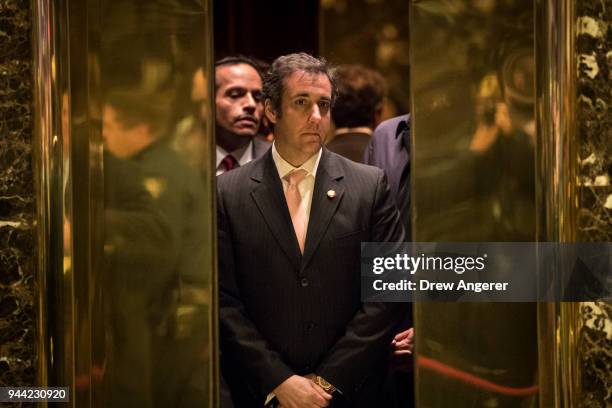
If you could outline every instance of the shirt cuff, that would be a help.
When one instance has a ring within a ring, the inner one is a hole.
[[[272,392],[270,392],[267,396],[266,401],[265,399],[264,407],[267,407],[276,397],[274,393]]]

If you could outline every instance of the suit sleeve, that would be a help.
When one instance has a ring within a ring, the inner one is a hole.
[[[362,303],[361,307],[348,325],[345,333],[331,349],[315,372],[338,388],[348,400],[356,392],[371,373],[372,368],[377,366],[388,359],[390,343],[397,331],[398,327],[402,320],[409,311],[409,305],[402,303]],[[390,196],[390,191],[383,172],[379,170],[378,183],[374,203],[372,209],[371,242],[402,242],[404,238],[404,231],[399,219],[399,214]]]
[[[222,193],[218,190],[218,246],[219,280],[220,336],[222,358],[228,358],[248,376],[254,379],[256,387],[263,397],[272,391],[285,380],[295,373],[283,362],[279,353],[273,350],[259,332],[255,325],[250,319],[242,302],[239,288],[237,283],[232,238],[227,216],[224,207]]]

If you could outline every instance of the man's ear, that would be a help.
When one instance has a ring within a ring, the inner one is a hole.
[[[270,99],[266,99],[264,105],[264,113],[265,115],[272,124],[275,124],[277,120],[277,115],[274,110]]]

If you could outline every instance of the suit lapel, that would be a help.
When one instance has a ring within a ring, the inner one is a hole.
[[[300,257],[300,252],[299,247],[292,224],[289,212],[284,195],[282,184],[272,158],[271,151],[269,151],[262,157],[250,178],[256,182],[256,184],[251,193],[251,195],[259,209],[261,215],[270,229],[278,244],[282,250],[289,258],[296,269],[299,269]]]
[[[317,171],[312,199],[310,215],[305,244],[305,248],[301,264],[301,272],[307,266],[317,248],[333,217],[342,199],[344,192],[344,187],[339,181],[343,178],[343,174],[341,170],[337,165],[335,157],[324,148]],[[334,197],[328,197],[328,191],[336,192]]]

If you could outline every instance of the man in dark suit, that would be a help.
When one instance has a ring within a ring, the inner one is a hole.
[[[364,154],[364,163],[378,167],[384,170],[388,178],[391,191],[401,215],[403,225],[408,237],[410,236],[411,227],[410,206],[410,115],[406,114],[384,121],[376,128]]]
[[[384,170],[389,180],[392,195],[400,212],[402,223],[406,232],[406,240],[410,240],[411,223],[410,200],[410,115],[403,115],[382,122],[375,130],[364,155],[364,163],[376,166]],[[391,388],[396,388],[395,406],[405,408],[414,406],[412,363],[412,353],[414,345],[414,330],[411,328],[412,324],[411,313],[408,313],[401,326],[402,330],[395,336],[392,343],[393,353],[392,362],[396,369],[395,375],[390,378],[397,384]]]
[[[262,85],[261,73],[257,64],[251,59],[239,56],[223,58],[215,63],[216,149],[216,174],[218,175],[247,163],[252,160],[261,156],[269,149],[271,143],[255,138],[260,128],[263,112]]]
[[[342,65],[337,68],[335,73],[338,87],[338,93],[332,114],[332,118],[336,128],[333,139],[325,146],[334,152],[357,162],[362,162],[364,153],[372,135],[373,129],[379,124],[386,88],[385,79],[377,72],[359,65]]]
[[[404,233],[382,170],[352,162],[321,147],[330,124],[330,111],[335,97],[334,80],[325,61],[301,53],[280,57],[274,62],[264,83],[265,113],[274,127],[275,143],[263,157],[218,178],[218,199],[221,366],[236,407],[261,407],[265,404],[286,407],[371,407],[379,405],[380,391],[388,365],[389,346],[406,309],[402,304],[362,303],[360,293],[360,242],[396,242],[404,240]]]

